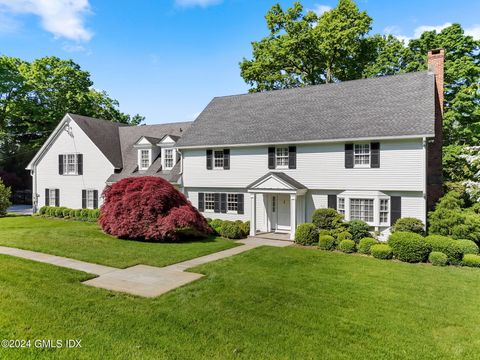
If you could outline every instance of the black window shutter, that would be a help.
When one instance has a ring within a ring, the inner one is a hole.
[[[244,214],[244,194],[238,194],[237,197],[238,202],[237,203],[237,213],[240,214]]]
[[[59,175],[63,175],[64,173],[64,159],[63,161],[64,156],[63,155],[59,155],[58,157],[59,165],[58,163],[59,169]]]
[[[290,146],[289,149],[289,169],[296,169],[296,146]]]
[[[205,208],[204,203],[204,193],[198,193],[198,211],[203,212],[204,212]]]
[[[207,149],[209,150],[206,150],[206,167],[208,170],[212,170],[213,164],[213,151],[211,149]]]
[[[354,166],[354,159],[353,148],[353,144],[345,144],[345,168],[353,168]]]
[[[220,213],[220,193],[215,193],[214,196],[214,212],[216,213]]]
[[[269,147],[268,150],[268,168],[271,169],[275,169],[275,147]]]
[[[227,211],[227,194],[225,193],[221,193],[221,202],[220,200],[221,213],[226,213]]]
[[[82,207],[84,210],[87,206],[87,199],[86,190],[82,190]]]
[[[79,175],[83,175],[83,154],[77,154],[77,174]]]
[[[94,200],[94,209],[98,209],[98,190],[93,190]]]
[[[59,189],[55,189],[55,205],[56,207],[60,206],[60,193]]]
[[[46,206],[50,206],[49,201],[49,189],[45,189],[45,204]]]
[[[378,142],[374,142],[370,144],[371,152],[371,168],[380,168],[380,143]]]
[[[328,208],[337,209],[337,195],[328,195]]]
[[[224,165],[223,169],[225,170],[229,170],[230,168],[230,149],[224,149],[223,151],[224,161]]]
[[[391,221],[390,225],[393,226],[397,220],[401,218],[401,197],[399,196],[392,196],[391,199]]]

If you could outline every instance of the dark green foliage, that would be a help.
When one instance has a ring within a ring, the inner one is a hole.
[[[429,255],[428,260],[433,266],[446,266],[448,262],[448,258],[447,255],[441,252],[436,251],[432,251]]]
[[[55,217],[62,218],[64,217],[64,210],[68,209],[64,207],[56,207],[55,210]]]
[[[232,221],[217,219],[207,219],[209,226],[213,229],[215,234],[218,235],[229,238],[234,239],[244,238],[248,236],[250,231],[250,222],[248,221],[244,222],[240,220]],[[227,228],[226,233],[224,229],[222,236],[222,228],[225,223],[227,223],[226,228]],[[231,237],[227,237],[226,234],[230,236],[238,236],[233,238]],[[235,224],[235,227],[231,226],[231,223]],[[240,236],[238,233],[238,228],[240,232]]]
[[[425,238],[425,240],[430,246],[432,251],[444,253],[447,257],[450,264],[457,264],[461,261],[463,254],[462,249],[458,241],[451,238],[439,235],[430,235]]]
[[[356,251],[356,245],[354,241],[349,239],[346,239],[339,242],[338,248],[339,250],[345,253],[352,253]]]
[[[316,226],[312,223],[305,223],[298,226],[295,232],[295,243],[302,245],[312,245],[316,244],[319,240],[318,230]]]
[[[416,218],[410,217],[404,217],[406,218],[401,218],[396,221],[393,227],[392,231],[395,232],[411,232],[416,233],[422,235],[424,235],[425,230],[425,226],[422,221]]]
[[[387,244],[375,244],[371,246],[370,251],[371,255],[376,258],[379,259],[385,259],[383,260],[391,259],[393,256],[392,248]]]
[[[5,185],[1,178],[0,179],[0,217],[6,216],[7,210],[11,205],[11,201],[10,200],[12,192],[11,193],[11,188],[6,186]],[[1,126],[0,128],[0,135],[1,133]],[[0,143],[1,141],[1,136],[0,138]],[[0,155],[0,159],[1,161],[1,157]]]
[[[378,243],[377,240],[374,239],[370,237],[366,237],[366,238],[361,239],[358,245],[358,252],[364,254],[370,254],[370,247]]]
[[[63,212],[62,214],[64,218],[70,217],[70,213],[72,209],[66,208],[65,209],[64,207]]]
[[[75,215],[74,214],[75,219],[79,220],[81,219],[82,211],[81,209],[76,209],[75,211],[74,209],[74,213]]]
[[[219,230],[221,236],[225,238],[232,239],[239,239],[244,238],[246,237],[243,232],[241,227],[238,223],[231,221],[226,221],[228,220],[222,222],[222,224]]]
[[[425,240],[421,235],[413,233],[403,232],[398,232],[391,234],[388,240],[388,245],[390,245],[394,254],[395,258],[405,262],[415,263],[416,262],[421,262],[427,260],[429,254],[431,250],[431,246],[427,244]]]
[[[352,239],[357,243],[363,238],[371,236],[370,231],[370,227],[368,224],[361,220],[352,220],[347,223],[347,227],[348,231],[352,236]]]
[[[325,250],[331,251],[335,249],[336,245],[336,240],[333,236],[327,235],[323,235],[319,237],[319,243],[318,241],[319,247],[320,249]]]
[[[479,247],[473,242],[474,241],[461,239],[462,240],[456,240],[457,242],[459,247],[464,255],[467,254],[475,254],[475,255],[479,253]]]
[[[471,254],[465,254],[461,263],[463,266],[474,267],[480,267],[480,257],[479,255]]]
[[[49,206],[44,206],[42,207],[38,210],[37,215],[46,215],[48,211]]]
[[[319,236],[330,235],[331,235],[331,230],[330,230],[323,229],[319,230]]]
[[[336,210],[329,208],[322,208],[320,209],[316,209],[312,217],[312,223],[316,225],[318,229],[325,230],[330,230],[335,229],[342,225],[343,215],[339,214]]]

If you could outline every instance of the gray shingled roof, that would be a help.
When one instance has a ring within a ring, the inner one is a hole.
[[[214,98],[199,116],[191,127],[177,143],[177,147],[196,147],[220,145],[254,144],[344,139],[434,135],[434,74],[425,71],[399,75],[365,79],[322,85],[291,89]]]
[[[68,114],[95,144],[99,149],[114,166],[116,168],[122,168],[122,159],[119,135],[119,128],[129,128],[128,125],[113,122],[69,113]]]

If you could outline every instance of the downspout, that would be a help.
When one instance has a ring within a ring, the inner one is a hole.
[[[180,170],[179,174],[180,176],[179,180],[181,181],[181,191],[184,195],[185,193],[183,178],[183,156],[182,152],[178,149],[175,149],[178,154],[179,154],[180,158]]]
[[[37,183],[37,168],[36,163],[33,168],[33,170],[31,170],[31,176],[33,177],[32,202],[32,207],[33,213],[36,213],[38,209],[38,202]]]
[[[427,220],[428,206],[427,202],[428,198],[428,175],[427,177],[428,171],[428,139],[424,136],[422,140],[423,144],[423,151],[424,161],[423,182],[423,195],[425,207],[425,225],[427,224]]]

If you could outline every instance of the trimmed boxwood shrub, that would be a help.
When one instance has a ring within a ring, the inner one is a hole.
[[[396,221],[392,229],[392,232],[411,232],[416,233],[422,235],[424,235],[425,230],[424,232],[425,227],[422,221],[416,218],[410,217],[404,217],[406,218],[401,218]]]
[[[441,252],[436,251],[432,251],[429,255],[428,259],[430,263],[434,266],[446,266],[448,262],[448,258],[447,255]]]
[[[49,207],[50,206],[44,206],[40,208],[37,213],[39,215],[46,215],[47,211]]]
[[[480,267],[480,257],[479,255],[471,254],[465,254],[461,263],[463,266],[474,267]]]
[[[338,248],[341,251],[345,253],[351,253],[355,252],[356,249],[355,246],[356,245],[354,241],[350,239],[346,239],[344,240],[343,240],[339,243]]]
[[[319,237],[319,248],[323,250],[327,250],[330,251],[335,249],[336,245],[336,241],[334,237],[329,235],[324,235]]]
[[[343,215],[339,213],[335,210],[330,208],[323,208],[315,210],[312,216],[312,223],[316,225],[318,229],[324,229],[329,230],[334,229],[341,226],[343,219]]]
[[[76,220],[80,220],[81,218],[81,214],[82,210],[81,209],[77,209],[75,210],[74,211],[74,216]]]
[[[220,233],[220,229],[223,223],[223,220],[219,219],[212,219],[209,224],[211,228],[215,231],[215,233],[219,235]]]
[[[240,239],[245,237],[243,232],[242,229],[238,223],[231,221],[223,221],[222,225],[220,228],[220,235],[223,237],[230,239]]]
[[[424,238],[420,235],[415,233],[405,232],[398,232],[391,234],[388,240],[388,245],[390,245],[392,249],[394,256],[401,261],[413,263],[418,262],[426,261],[431,250],[431,246],[427,244]]]
[[[450,264],[458,264],[461,260],[463,255],[462,250],[458,241],[448,237],[440,235],[430,235],[425,238],[425,241],[431,246],[431,250],[435,252],[440,252],[444,253],[447,257]]]
[[[315,224],[311,223],[305,223],[298,226],[295,232],[295,243],[302,245],[312,245],[316,243],[317,243],[318,239],[319,239],[318,230]]]
[[[469,240],[462,239],[460,240],[456,240],[458,244],[459,247],[464,255],[467,254],[475,254],[475,255],[479,253],[479,247],[473,241]]]
[[[364,254],[370,254],[370,247],[378,243],[377,240],[374,239],[370,237],[366,237],[366,238],[361,239],[358,245],[358,252]]]
[[[71,209],[69,208],[64,208],[62,212],[62,217],[67,218],[65,217],[70,217],[70,215]]]
[[[383,260],[391,259],[393,256],[392,248],[389,245],[385,244],[375,244],[370,247],[370,252],[372,256],[378,259],[385,259]]]
[[[351,234],[347,231],[341,231],[337,236],[337,242],[340,243],[342,241],[347,239],[350,240],[352,239],[352,234]]]
[[[320,230],[319,231],[319,236],[330,235],[332,235],[330,230],[322,229]]]
[[[348,232],[352,235],[352,239],[357,243],[363,238],[371,236],[370,231],[369,232],[370,227],[367,223],[361,220],[352,220],[347,223],[347,228]]]
[[[63,218],[64,216],[64,210],[66,210],[66,208],[64,207],[55,207],[54,216],[59,218]]]

